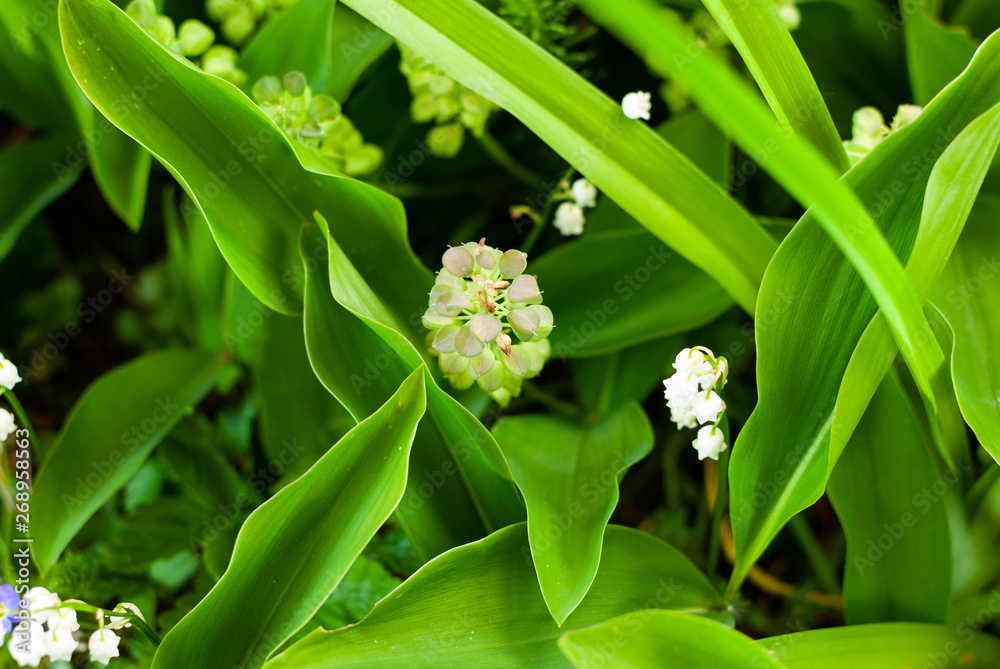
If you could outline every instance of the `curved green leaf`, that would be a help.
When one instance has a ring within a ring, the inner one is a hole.
[[[721,599],[708,580],[676,549],[649,535],[628,528],[608,526],[601,566],[588,595],[560,629],[553,621],[539,591],[537,578],[531,564],[524,523],[501,530],[478,542],[454,549],[430,562],[378,604],[362,622],[334,632],[317,630],[268,663],[267,669],[305,669],[419,667],[446,669],[469,666],[499,668],[531,667],[539,669],[567,668],[572,666],[559,652],[555,641],[563,631],[578,629],[639,609],[662,608],[681,611],[723,610]]]
[[[928,16],[924,7],[918,5],[908,12],[904,25],[908,70],[915,104],[925,105],[966,68],[977,48],[961,30],[945,28]]]
[[[845,617],[848,624],[884,622],[946,622],[952,576],[949,519],[943,498],[935,492],[939,480],[928,444],[903,391],[892,374],[884,379],[829,480],[828,493],[847,536],[847,557],[844,570],[844,595]],[[952,486],[958,478],[941,481]]]
[[[156,653],[153,668],[238,666],[249,669],[263,666],[269,655],[313,616],[402,498],[407,476],[410,449],[418,423],[425,412],[424,370],[418,367],[381,408],[350,431],[308,471],[252,513],[240,531],[229,568],[213,589],[163,640]]]
[[[299,0],[270,21],[256,34],[240,55],[238,65],[248,76],[244,91],[249,92],[260,77],[275,76],[280,79],[286,72],[295,70],[303,72],[311,89],[317,94],[329,94],[329,80],[337,68],[333,39],[333,29],[335,18],[336,0]]]
[[[759,404],[735,443],[730,470],[734,537],[738,553],[737,580],[744,575],[785,521],[820,498],[831,467],[897,352],[889,334],[862,336],[877,308],[858,275],[828,239],[809,212],[785,239],[769,268],[760,297],[757,330]],[[924,296],[938,269],[942,249],[961,227],[963,193],[976,192],[984,166],[977,162],[978,151],[991,149],[987,120],[970,127],[944,162],[938,160],[954,133],[968,126],[1000,99],[999,39],[986,44],[967,72],[941,94],[913,124],[889,137],[843,178],[869,204],[900,257],[908,258],[921,222],[924,230],[912,274]],[[936,161],[942,165],[932,187],[929,183]],[[831,426],[837,426],[836,449],[831,448]]]
[[[757,669],[784,669],[784,665],[754,640],[714,620],[672,611],[656,610],[635,612],[608,620],[592,627],[566,633],[558,640],[559,647],[576,669],[591,669],[596,666],[614,669],[743,669],[750,667]]]
[[[892,247],[856,193],[838,180],[839,175],[814,147],[788,128],[782,128],[745,82],[712,53],[703,53],[692,35],[675,14],[664,11],[650,0],[590,0],[584,10],[631,46],[655,69],[673,76],[686,87],[708,117],[731,132],[735,140],[792,195],[805,205],[857,272],[881,308],[925,401],[936,440],[940,442],[937,415],[938,400],[931,380],[944,368],[944,357],[937,345],[918,299]],[[699,54],[697,58],[685,57],[686,53]]]
[[[819,150],[841,175],[850,168],[850,162],[820,90],[786,26],[771,2],[747,2],[740,0],[706,0],[705,5],[739,51],[765,96],[771,108],[785,127],[796,129]]]
[[[298,253],[298,229],[318,211],[325,215],[339,244],[383,301],[405,317],[426,300],[425,277],[429,276],[406,243],[404,210],[398,200],[358,181],[314,173],[303,168],[286,136],[235,87],[214,76],[203,73],[169,52],[108,1],[74,2],[61,1],[59,17],[66,56],[74,75],[100,110],[118,126],[141,142],[174,174],[202,210],[224,255],[246,286],[269,307],[286,314],[302,312],[302,271]]]
[[[67,191],[81,174],[82,162],[64,175],[57,175],[52,168],[53,162],[62,159],[71,135],[58,135],[50,139],[32,141],[0,151],[0,261],[4,258],[13,247],[21,231],[50,203]]]
[[[503,526],[523,520],[524,513],[508,469],[495,441],[480,422],[435,384],[428,371],[427,376],[428,419],[421,422],[415,441],[407,490],[395,516],[422,558],[428,559],[455,546],[474,541]],[[406,337],[373,316],[381,315],[391,322],[380,302],[365,296],[365,288],[342,251],[333,245],[318,226],[305,225],[302,234],[302,254],[307,278],[304,321],[306,346],[313,369],[326,388],[358,419],[367,415],[392,392],[393,384],[424,363]],[[337,300],[351,301],[351,309]]]
[[[886,623],[841,627],[794,633],[760,640],[760,644],[771,650],[787,669],[838,669],[845,666],[854,669],[920,668],[951,669],[992,669],[1000,664],[1000,641],[990,634],[982,633],[967,623],[951,626],[911,623]],[[989,602],[1000,610],[1000,598],[995,598]]]
[[[32,553],[40,571],[48,570],[87,520],[133,476],[156,445],[179,422],[187,408],[197,403],[213,386],[223,366],[213,355],[196,351],[174,350],[147,354],[105,374],[88,387],[71,411],[33,486],[31,503],[33,540]]]
[[[710,278],[642,228],[633,227],[629,229],[587,233],[579,240],[560,245],[531,264],[532,272],[538,274],[546,303],[556,315],[557,323],[550,336],[554,356],[565,358],[586,357],[612,351],[679,332],[688,331],[713,320],[732,305],[731,298]]]
[[[661,240],[717,280],[746,311],[752,313],[761,276],[776,244],[734,200],[645,124],[625,119],[620,106],[584,79],[473,0],[348,0],[345,4],[418,51],[452,77],[509,111]]]
[[[996,461],[1000,462],[1000,352],[1000,264],[996,255],[1000,245],[1000,197],[981,196],[932,296],[933,303],[945,317],[954,335],[954,345],[951,355],[953,380],[961,411],[982,445]]]
[[[507,459],[516,483],[524,496],[528,515],[528,534],[532,557],[544,599],[555,621],[561,625],[585,597],[597,573],[600,562],[605,529],[618,500],[618,483],[630,467],[648,454],[653,447],[653,429],[639,404],[631,403],[592,426],[581,426],[568,420],[541,414],[503,418],[493,427],[493,434]]]

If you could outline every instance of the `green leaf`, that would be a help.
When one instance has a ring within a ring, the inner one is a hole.
[[[1000,663],[1000,642],[995,637],[965,623],[953,626],[912,623],[886,623],[842,627],[794,633],[764,639],[759,642],[789,669],[838,669],[845,666],[854,669],[885,669],[889,667],[991,669]],[[996,610],[1000,610],[1000,598],[995,598],[989,602]]]
[[[583,426],[565,419],[539,414],[503,418],[493,427],[493,434],[507,459],[516,483],[524,496],[528,515],[528,532],[531,554],[546,605],[557,623],[561,626],[586,595],[599,568],[605,529],[618,500],[618,483],[630,467],[648,454],[653,446],[653,429],[639,404],[632,403],[594,425]]]
[[[847,536],[847,557],[844,570],[845,617],[848,624],[883,622],[946,622],[952,573],[948,512],[942,497],[936,491],[940,481],[952,485],[959,479],[939,479],[930,450],[913,410],[894,376],[889,374],[882,383],[829,480],[828,493]]]
[[[678,351],[684,348],[681,337],[673,336],[644,343],[603,356],[579,359],[571,361],[571,367],[577,392],[582,403],[588,411],[599,416],[619,408],[633,401],[642,402],[659,382],[672,374],[671,365]]]
[[[34,484],[32,494],[32,513],[33,555],[40,570],[47,571],[87,520],[133,476],[156,445],[182,417],[186,409],[198,403],[214,384],[223,366],[212,354],[194,351],[173,350],[147,354],[107,373],[90,385],[74,406]]]
[[[155,655],[153,667],[260,667],[281,643],[307,622],[329,596],[354,561],[401,500],[407,476],[410,449],[418,423],[425,410],[424,369],[416,369],[384,406],[356,426],[306,473],[252,513],[240,531],[229,568],[210,593],[164,638]]]
[[[249,93],[258,79],[265,76],[277,76],[280,80],[287,71],[302,71],[312,91],[317,94],[329,94],[329,79],[337,71],[336,54],[333,48],[333,29],[335,18],[336,0],[299,0],[264,25],[242,52],[238,66],[249,74],[243,91]]]
[[[590,0],[584,10],[637,51],[655,69],[676,77],[689,91],[707,116],[732,133],[735,140],[792,195],[806,206],[860,276],[882,310],[926,404],[936,436],[939,432],[936,415],[938,402],[930,380],[942,371],[944,360],[921,308],[921,304],[890,244],[854,190],[838,181],[839,175],[814,147],[788,128],[782,128],[743,80],[710,52],[703,55],[692,34],[672,12],[665,12],[650,0]],[[700,53],[699,58],[684,58],[684,53]]]
[[[473,0],[348,0],[345,4],[413,48],[465,86],[481,94],[516,116],[546,143],[661,240],[717,280],[746,311],[752,313],[759,282],[776,244],[735,201],[646,125],[625,118],[619,104]]]
[[[763,2],[749,3],[738,0],[706,0],[705,5],[740,53],[774,113],[785,127],[796,130],[816,148],[841,175],[850,168],[850,162],[820,90],[784,22],[772,4]]]
[[[56,175],[51,165],[65,155],[66,147],[73,140],[71,135],[61,134],[49,139],[35,140],[0,151],[0,261],[11,251],[21,231],[50,203],[67,191],[80,175],[82,164],[62,175]]]
[[[239,277],[260,300],[276,311],[291,314],[302,313],[302,270],[298,252],[298,234],[303,221],[312,220],[315,210],[324,213],[338,242],[375,291],[394,312],[407,316],[426,300],[427,270],[420,265],[406,242],[404,213],[398,200],[358,181],[314,173],[303,168],[286,136],[257,107],[231,84],[195,69],[165,49],[107,0],[60,3],[60,25],[70,68],[100,110],[118,126],[141,142],[173,173],[204,214],[223,253]]]
[[[730,470],[733,527],[738,555],[737,574],[744,574],[786,521],[821,497],[828,473],[897,352],[885,325],[883,334],[863,335],[877,307],[854,270],[824,234],[811,214],[807,214],[788,235],[772,262],[760,295],[757,330],[759,404],[736,440]],[[952,206],[977,189],[984,167],[977,162],[980,150],[990,150],[988,128],[978,122],[961,135],[946,160],[938,160],[953,133],[966,127],[1000,99],[997,81],[999,40],[986,44],[968,72],[940,95],[914,123],[889,137],[843,178],[869,206],[902,258],[914,248],[912,276],[919,296],[934,279],[936,265],[964,220],[961,206]],[[935,161],[942,164],[931,184]]]
[[[260,398],[260,436],[265,455],[272,460],[281,459],[287,473],[296,475],[304,471],[328,450],[330,446],[355,423],[344,409],[319,381],[313,371],[305,348],[302,319],[274,314],[267,321],[261,355],[254,367],[254,374]],[[296,460],[292,463],[284,462],[286,449],[296,454]]]
[[[592,627],[566,633],[558,640],[559,648],[577,669],[604,667],[611,669],[744,669],[748,667],[763,669],[784,669],[784,665],[754,640],[716,621],[688,614],[662,610],[634,612],[608,620]]]
[[[1000,247],[1000,230],[996,224],[1000,213],[1000,197],[981,196],[932,296],[933,303],[945,317],[954,335],[954,345],[951,355],[953,380],[961,411],[980,443],[994,459],[1000,462],[1000,353],[1000,285],[997,280],[1000,270],[996,252]]]
[[[481,541],[452,550],[430,562],[377,605],[359,624],[332,632],[317,630],[268,663],[267,669],[311,669],[401,667],[532,667],[540,669],[572,667],[559,652],[555,642],[563,631],[578,629],[639,609],[663,608],[681,611],[723,610],[721,599],[707,579],[676,549],[649,535],[625,527],[609,526],[605,534],[604,557],[589,594],[560,629],[553,621],[540,594],[537,578],[531,565],[524,523],[502,529]]]
[[[523,520],[524,512],[500,449],[484,426],[453,398],[439,388],[427,372],[428,419],[421,422],[414,445],[407,490],[395,516],[420,556],[426,560],[451,548],[478,539],[503,526]],[[318,226],[304,225],[302,235],[302,256],[307,278],[305,292],[305,343],[312,367],[319,379],[356,419],[366,416],[391,393],[393,385],[424,363],[421,355],[401,333],[385,323],[393,321],[382,303],[368,295],[349,261],[335,245],[327,246],[329,240]]]
[[[585,357],[613,351],[674,333],[687,331],[712,321],[732,305],[731,298],[707,275],[685,260],[644,229],[635,226],[622,230],[589,232],[578,240],[558,246],[531,265],[531,273],[536,273],[545,292],[545,301],[556,316],[556,326],[550,336],[554,356],[565,358]]]
[[[908,70],[915,104],[925,105],[964,70],[975,53],[976,47],[960,29],[948,29],[927,15],[926,11],[922,6],[916,5],[906,15],[904,26]]]

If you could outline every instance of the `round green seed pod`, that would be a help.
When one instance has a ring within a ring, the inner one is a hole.
[[[258,80],[255,84],[252,90],[252,94],[255,100],[259,103],[267,103],[273,105],[279,104],[283,89],[280,81],[277,77],[271,76],[266,76]]]
[[[507,290],[507,297],[511,302],[530,303],[534,301],[540,301],[541,297],[541,293],[537,284],[537,280],[535,276],[522,274],[514,279]]]
[[[433,333],[433,338],[431,346],[434,350],[442,354],[455,352],[456,348],[455,343],[455,338],[461,327],[453,324],[448,324]]]
[[[554,319],[551,310],[547,307],[541,304],[531,305],[526,308],[539,317],[539,323],[534,333],[532,341],[537,341],[545,338],[550,334],[553,327]]]
[[[481,342],[486,343],[494,341],[502,333],[502,322],[495,316],[485,313],[480,313],[473,315],[469,321],[469,326],[472,332]]]
[[[484,347],[484,343],[475,336],[467,323],[461,327],[455,338],[456,351],[467,358],[470,358],[480,354]]]
[[[515,308],[509,312],[507,317],[510,325],[516,336],[522,341],[530,341],[535,337],[540,325],[540,314],[528,307]]]
[[[469,250],[464,247],[454,247],[447,250],[442,257],[442,265],[450,274],[459,277],[466,277],[471,273],[475,265],[475,260]]]
[[[205,52],[215,41],[215,34],[208,26],[201,22],[193,19],[188,19],[181,24],[178,34],[178,38],[181,44],[182,54],[186,56],[198,56]]]
[[[491,392],[497,390],[502,386],[506,372],[503,365],[493,365],[491,369],[486,373],[476,378],[476,382],[484,391]]]
[[[513,279],[522,274],[526,268],[527,260],[527,255],[521,251],[512,249],[503,253],[498,263],[501,274],[508,279]]]
[[[510,373],[521,378],[530,371],[532,367],[532,356],[523,345],[514,345],[511,349],[511,356],[502,356],[501,360],[503,364]]]
[[[470,360],[469,374],[475,379],[489,373],[498,363],[495,355],[490,347],[485,347],[481,353]]]
[[[442,370],[447,376],[454,376],[467,372],[469,365],[469,359],[457,352],[442,354],[439,358],[439,363]]]
[[[305,77],[303,73],[298,71],[288,71],[283,78],[283,83],[287,92],[294,97],[299,97],[303,95],[307,89],[307,85]]]

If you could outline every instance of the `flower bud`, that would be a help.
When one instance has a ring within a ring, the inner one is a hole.
[[[186,56],[197,56],[205,52],[215,42],[215,34],[210,28],[200,21],[189,19],[182,23],[178,34],[178,38],[181,44],[182,54]]]
[[[318,122],[326,121],[338,116],[341,111],[340,103],[335,99],[327,95],[316,95],[310,102],[307,112],[311,120]]]
[[[258,80],[255,84],[252,90],[253,98],[259,103],[265,103],[275,105],[280,103],[282,92],[281,82],[275,76],[266,76]]]
[[[434,127],[427,135],[426,140],[429,149],[432,154],[439,157],[448,158],[453,157],[458,154],[464,143],[464,127],[458,123],[448,123]]]
[[[496,357],[491,348],[487,347],[478,355],[471,358],[469,370],[471,377],[476,379],[490,372],[495,366],[499,366],[497,362]]]
[[[482,246],[476,255],[476,262],[480,267],[491,270],[496,267],[498,262],[495,251],[492,247]]]
[[[439,363],[443,372],[447,375],[451,376],[460,374],[468,370],[469,362],[468,358],[457,352],[442,354],[439,359]]]
[[[460,327],[451,323],[439,329],[433,333],[433,341],[432,345],[433,349],[442,354],[456,351],[455,339]]]
[[[501,359],[503,364],[511,374],[521,377],[525,376],[531,370],[532,362],[531,355],[527,349],[522,345],[516,345],[512,347],[510,356]]]
[[[442,255],[442,266],[452,275],[459,277],[464,277],[469,275],[472,271],[474,267],[475,261],[469,250],[463,247],[452,247]]]

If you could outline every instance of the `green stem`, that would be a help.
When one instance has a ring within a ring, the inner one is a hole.
[[[121,617],[129,619],[130,623],[152,642],[157,647],[161,641],[159,637],[148,625],[141,617],[128,611],[110,611],[104,608],[104,614],[106,618],[115,617]],[[58,608],[69,608],[77,611],[96,614],[99,607],[94,606],[81,601],[64,601],[60,603]]]
[[[41,446],[33,427],[22,406],[11,389],[4,389],[2,395],[6,397],[8,402],[14,410],[14,413],[20,423],[29,433],[29,440],[34,439],[35,449],[43,463],[46,459],[46,455]]]
[[[523,184],[531,188],[538,188],[543,182],[542,178],[528,168],[517,161],[488,131],[484,130],[476,139],[485,152],[500,166],[509,174]]]
[[[821,588],[829,593],[838,593],[840,589],[835,572],[825,551],[816,538],[804,515],[798,514],[792,518],[789,524],[793,533],[805,552],[814,574]]]
[[[717,567],[720,552],[721,528],[728,499],[728,467],[731,448],[728,448],[719,455],[716,470],[717,480],[715,502],[713,509],[706,572],[710,575],[714,574]],[[722,430],[727,444],[731,443],[729,426],[727,416],[723,412],[718,428]]]

